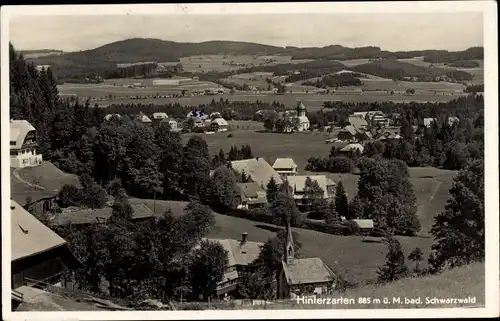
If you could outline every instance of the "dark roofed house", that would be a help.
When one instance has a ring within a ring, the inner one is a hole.
[[[237,183],[237,209],[244,209],[248,210],[252,209],[261,208],[267,203],[267,198],[266,193],[263,188],[261,188],[259,184],[254,182],[247,183]]]
[[[228,266],[224,274],[223,280],[218,283],[215,294],[219,297],[228,295],[235,296],[239,296],[238,289],[238,284],[241,271],[242,272],[251,272],[255,270],[252,264],[259,256],[263,243],[259,242],[248,241],[248,233],[242,233],[240,240],[232,239],[203,239],[212,242],[217,242],[228,252]]]
[[[41,222],[34,216],[17,203],[11,200],[11,282],[13,303],[17,305],[24,301],[23,293],[20,289],[33,286],[42,287],[46,285],[61,285],[63,273],[68,270],[72,270],[80,268],[82,264],[73,254],[69,248],[66,241]]]
[[[281,299],[293,298],[304,295],[329,295],[334,291],[336,284],[336,276],[330,268],[319,258],[295,258],[293,238],[289,224],[287,227],[287,237],[284,256],[286,261],[282,261],[280,274],[279,277],[277,297]]]
[[[338,139],[342,141],[346,141],[350,142],[355,140],[356,134],[357,132],[354,126],[350,125],[348,125],[338,132],[337,137]]]

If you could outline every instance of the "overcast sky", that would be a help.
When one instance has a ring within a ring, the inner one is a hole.
[[[141,16],[133,15],[99,16],[38,16],[12,17],[10,25],[10,39],[16,48],[21,50],[36,49],[58,49],[68,51],[91,49],[112,42],[136,37],[145,38],[154,38],[179,42],[198,42],[214,40],[228,40],[252,42],[280,46],[324,46],[338,44],[349,47],[378,46],[385,50],[407,50],[430,49],[462,50],[472,46],[483,46],[483,22],[481,13],[400,13],[398,14],[285,14],[235,15],[171,15]]]

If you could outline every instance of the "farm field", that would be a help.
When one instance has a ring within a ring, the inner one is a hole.
[[[279,95],[268,93],[255,94],[243,93],[237,93],[233,95],[228,94],[212,96],[208,95],[171,98],[163,98],[131,99],[93,100],[92,103],[96,103],[100,106],[106,106],[112,104],[140,103],[145,104],[160,104],[179,103],[186,106],[197,106],[200,104],[208,104],[213,99],[219,100],[221,98],[231,101],[242,101],[257,102],[255,101],[270,102],[276,101],[294,108],[297,102],[301,101],[309,108],[308,111],[313,111],[321,109],[325,101],[365,102],[379,102],[390,101],[403,103],[408,102],[447,102],[463,95],[459,94],[451,95],[417,94],[411,96],[399,94],[392,95],[376,94],[363,94],[365,95],[353,94],[346,95],[334,94],[324,95],[309,93],[310,94],[303,93],[288,93],[284,95]]]
[[[289,63],[301,63],[313,61],[309,59],[293,60],[291,56],[262,56],[240,55],[236,56],[226,55],[202,55],[198,56],[180,57],[180,61],[185,71],[198,73],[203,72],[208,72],[212,71],[219,72],[233,71],[245,68],[256,66],[275,65]]]

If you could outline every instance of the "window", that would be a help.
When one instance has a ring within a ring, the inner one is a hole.
[[[15,146],[16,144],[16,142],[14,141],[10,141],[10,146]]]
[[[17,156],[18,155],[18,151],[12,151],[11,149],[10,154],[10,156]]]

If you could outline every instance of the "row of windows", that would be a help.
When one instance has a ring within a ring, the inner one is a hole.
[[[20,151],[15,150],[11,150],[10,152],[10,156],[16,156],[26,154],[30,154],[28,153],[35,154],[36,152],[37,151],[33,148],[29,148],[31,149],[18,150]]]

